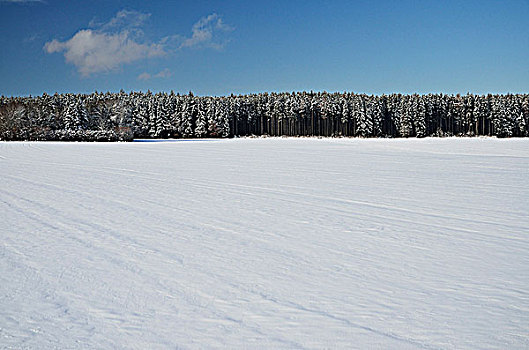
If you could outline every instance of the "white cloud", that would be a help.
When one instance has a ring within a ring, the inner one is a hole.
[[[46,43],[43,49],[48,53],[62,52],[67,63],[74,64],[81,75],[86,76],[95,73],[114,70],[125,64],[148,58],[163,56],[166,52],[163,44],[140,40],[143,34],[139,28],[143,25],[150,15],[135,11],[121,10],[107,23],[96,23],[91,20],[90,25],[96,29],[81,29],[71,38],[62,42],[56,39]]]
[[[155,75],[156,78],[166,78],[171,76],[172,74],[172,72],[168,69],[166,68]]]
[[[184,40],[180,47],[180,48],[191,47],[195,47],[199,48],[203,47],[217,49],[222,49],[227,42],[221,38],[223,32],[233,31],[233,28],[223,23],[222,19],[215,13],[201,19],[192,26],[192,36]]]
[[[45,44],[44,48],[48,53],[63,52],[67,63],[73,64],[84,77],[94,73],[113,70],[124,64],[147,58],[162,56],[166,54],[162,45],[153,43],[140,43],[134,40],[126,30],[116,34],[109,34],[88,29],[79,31],[69,40],[62,42],[55,39]]]
[[[38,39],[40,35],[38,34],[32,34],[28,36],[23,40],[25,43],[29,43],[33,42]]]
[[[142,73],[138,76],[138,80],[142,80],[144,81],[149,80],[153,78],[167,78],[171,76],[172,74],[172,72],[167,68],[154,75],[146,72]]]
[[[103,23],[97,22],[94,18],[89,24],[90,27],[98,27],[102,31],[108,32],[117,29],[122,30],[126,29],[139,28],[150,18],[151,14],[143,13],[138,11],[130,10],[120,10],[109,22]]]
[[[144,72],[145,73],[141,73],[138,77],[138,80],[144,80],[142,81],[150,80],[152,77],[152,75],[148,73]]]
[[[48,53],[63,53],[66,62],[75,66],[81,75],[88,76],[95,73],[112,71],[119,68],[123,65],[150,58],[164,56],[179,49],[188,48],[205,48],[222,49],[228,41],[222,38],[222,33],[233,30],[230,26],[226,25],[217,14],[212,14],[199,20],[192,28],[192,36],[188,38],[175,34],[164,37],[158,42],[146,41],[141,29],[145,22],[149,19],[150,15],[136,11],[126,10],[121,10],[111,19],[107,22],[102,23],[95,20],[90,21],[90,29],[81,29],[70,38],[64,41],[54,39],[44,44],[44,50]],[[153,75],[148,73],[139,74],[138,79],[143,80],[154,78],[164,78],[172,75],[168,69]]]

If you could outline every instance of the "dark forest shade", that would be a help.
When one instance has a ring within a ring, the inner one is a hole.
[[[37,97],[0,97],[0,140],[128,141],[134,138],[194,138],[260,135],[279,136],[378,137],[472,136],[485,135],[503,137],[529,137],[529,94],[485,95],[445,95],[441,94],[413,95],[396,94],[377,96],[349,93],[268,93],[239,96],[215,97],[160,93],[124,92],[119,93],[67,94],[44,95]]]

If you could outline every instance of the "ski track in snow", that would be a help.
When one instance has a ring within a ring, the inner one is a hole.
[[[262,138],[182,142],[106,143],[68,143],[0,142],[0,349],[102,349],[106,348],[151,349],[245,348],[472,349],[529,349],[529,139],[464,138],[391,140]]]

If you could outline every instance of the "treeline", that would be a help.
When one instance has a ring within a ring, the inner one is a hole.
[[[516,137],[529,136],[529,94],[485,95],[446,95],[442,94],[414,95],[395,94],[378,96],[349,93],[304,92],[298,93],[271,93],[218,97],[199,97],[192,94],[125,92],[115,93],[69,94],[44,95],[36,97],[0,97],[0,140],[60,140],[83,141],[128,141],[134,138],[196,138],[259,135],[282,136],[371,137],[477,136],[482,135],[505,137]]]

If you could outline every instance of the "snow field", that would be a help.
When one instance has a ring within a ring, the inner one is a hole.
[[[0,143],[0,347],[45,349],[158,348],[241,348],[520,349],[529,348],[529,214],[529,139],[454,138],[444,139],[246,139],[131,143]]]

